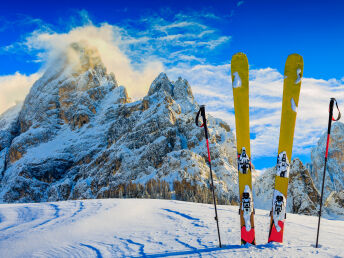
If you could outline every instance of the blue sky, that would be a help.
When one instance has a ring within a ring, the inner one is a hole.
[[[274,67],[283,73],[283,59],[292,52],[302,53],[307,67],[304,76],[309,77],[326,79],[335,78],[339,79],[344,76],[341,67],[343,67],[344,53],[342,49],[344,45],[344,21],[341,17],[344,10],[344,3],[339,1],[250,1],[200,1],[196,4],[192,1],[113,1],[112,4],[100,1],[58,1],[58,3],[52,4],[45,1],[8,1],[2,4],[0,12],[0,38],[1,46],[7,45],[19,40],[26,34],[46,23],[58,31],[63,31],[76,25],[81,25],[82,21],[75,15],[81,10],[86,10],[94,23],[106,22],[123,26],[131,25],[140,28],[140,24],[136,22],[140,17],[156,16],[169,17],[183,12],[193,16],[204,14],[212,14],[219,19],[208,19],[209,23],[220,30],[222,34],[230,36],[231,40],[222,48],[207,54],[207,61],[216,63],[225,62],[236,52],[243,51],[249,56],[251,65],[258,68],[263,67]],[[27,60],[11,56],[1,55],[1,59],[6,61],[6,66],[3,61],[0,67],[0,74],[9,74],[17,71],[32,72],[40,66],[35,66],[22,64],[18,66],[18,62],[26,63]]]
[[[301,95],[294,147],[294,157],[300,157],[305,162],[310,161],[310,150],[326,127],[326,108],[329,96],[338,96],[340,102],[343,95],[344,21],[341,17],[344,10],[344,3],[338,1],[228,1],[185,1],[112,1],[59,1],[55,4],[39,1],[30,1],[3,3],[0,12],[0,94],[13,94],[1,102],[20,101],[25,97],[16,93],[22,84],[28,85],[40,76],[60,40],[86,37],[92,28],[97,31],[98,43],[105,37],[104,42],[119,49],[118,55],[126,60],[133,77],[125,79],[117,68],[117,64],[109,63],[120,82],[127,86],[134,78],[145,77],[147,85],[153,77],[152,71],[159,67],[173,79],[180,75],[189,80],[198,102],[207,105],[210,113],[224,119],[233,127],[234,121],[230,82],[230,59],[235,52],[243,52],[247,54],[250,65],[251,105],[251,117],[252,155],[255,166],[259,169],[273,166],[276,160],[278,139],[282,80],[285,60],[290,53],[298,53],[303,56],[305,65],[303,85],[305,89]],[[29,89],[29,85],[22,92]]]

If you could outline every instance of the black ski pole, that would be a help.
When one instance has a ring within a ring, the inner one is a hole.
[[[215,218],[217,225],[218,236],[219,242],[219,246],[221,249],[222,245],[221,242],[219,226],[217,210],[215,193],[214,188],[213,178],[211,164],[211,160],[209,147],[208,136],[208,132],[206,120],[205,111],[205,106],[203,105],[201,105],[199,110],[196,116],[196,125],[199,127],[204,127],[205,136],[206,140],[208,154],[208,158],[210,170],[211,184],[211,188],[213,196],[213,200],[215,209]],[[199,125],[199,115],[201,114],[203,121],[202,125]]]
[[[340,119],[341,115],[340,110],[339,112],[338,104],[335,98],[331,98],[330,101],[329,110],[329,114],[328,131],[326,147],[325,160],[323,176],[322,183],[322,188],[321,192],[320,205],[318,223],[317,233],[316,244],[316,248],[318,248],[319,232],[320,228],[320,224],[322,209],[322,204],[324,188],[325,179],[327,162],[328,156],[329,142],[330,138],[331,128],[332,121],[337,121]],[[338,111],[338,115],[337,119],[334,119],[333,116],[333,108],[335,102]]]

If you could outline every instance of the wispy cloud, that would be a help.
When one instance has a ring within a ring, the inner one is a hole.
[[[193,28],[198,27],[202,29],[206,29],[208,27],[204,25],[196,22],[178,21],[179,22],[174,22],[170,24],[164,25],[153,25],[153,28],[157,30],[165,33],[168,34],[170,30],[178,28],[178,29],[183,28]]]
[[[237,7],[238,7],[244,4],[244,1],[238,1],[237,3]]]
[[[231,35],[225,35],[215,27],[208,22],[209,19],[216,20],[217,16],[207,12],[199,13],[179,13],[174,15],[160,16],[153,15],[141,18],[141,24],[144,28],[139,30],[134,26],[128,26],[126,30],[126,41],[132,43],[127,47],[132,56],[153,56],[163,57],[165,65],[171,65],[181,61],[194,63],[204,59],[206,54],[210,54],[216,47],[229,43],[231,39]],[[196,57],[191,59],[186,59],[185,55]],[[127,23],[132,25],[132,21]],[[136,41],[137,37],[141,40]],[[167,55],[171,58],[166,59]],[[181,52],[181,56],[177,55]]]

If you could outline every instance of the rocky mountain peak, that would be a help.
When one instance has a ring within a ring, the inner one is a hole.
[[[191,88],[187,80],[183,79],[180,76],[176,82],[170,81],[165,73],[160,73],[158,77],[154,80],[149,89],[148,96],[151,96],[155,94],[159,95],[160,97],[164,96],[173,99],[177,103],[178,103],[182,113],[190,112],[195,107],[195,103]]]
[[[113,103],[125,103],[129,101],[126,91],[124,87],[118,87],[117,83],[113,74],[107,74],[106,69],[102,63],[97,49],[90,47],[84,42],[78,42],[68,46],[66,50],[66,56],[61,56],[59,60],[65,60],[65,62],[57,62],[56,66],[49,67],[40,79],[34,83],[21,108],[16,123],[18,127],[15,134],[11,133],[10,137],[1,137],[7,140],[0,139],[0,142],[5,141],[7,146],[1,146],[8,149],[8,159],[12,164],[22,158],[29,149],[49,141],[58,134],[66,126],[72,130],[76,130],[88,124],[93,118],[97,116],[104,100],[111,95]],[[2,135],[7,135],[3,131]]]
[[[106,69],[103,64],[98,49],[94,47],[89,45],[86,41],[82,41],[78,42],[71,43],[67,50],[68,56],[68,62],[71,64],[76,63],[74,64],[78,64],[78,73],[81,73],[86,71],[90,69],[103,70],[105,74],[106,70]]]
[[[172,84],[165,73],[160,73],[156,79],[154,80],[149,89],[148,94],[150,96],[156,93],[164,92],[166,94],[170,96],[173,96],[173,86]]]
[[[187,100],[192,103],[194,102],[194,99],[191,88],[187,80],[183,79],[180,76],[175,83],[175,85],[173,91],[174,95],[177,100]]]
[[[0,201],[9,202],[48,201],[82,198],[103,198],[121,196],[123,185],[131,183],[144,185],[153,180],[163,180],[172,190],[175,182],[183,182],[190,185],[190,194],[194,186],[204,193],[203,200],[210,200],[208,196],[209,172],[206,162],[207,156],[203,131],[194,125],[194,118],[199,108],[194,99],[190,86],[187,81],[180,78],[175,82],[169,80],[166,74],[162,73],[151,84],[148,95],[141,99],[131,103],[124,86],[118,86],[113,74],[108,74],[100,59],[98,51],[82,41],[70,45],[67,51],[68,57],[60,57],[61,65],[49,68],[39,80],[33,85],[20,110],[19,115],[13,116],[13,126],[4,126],[0,130]],[[235,154],[234,137],[228,125],[220,119],[209,118],[210,142],[218,195],[227,201],[237,201],[237,174],[234,166]],[[18,130],[10,129],[16,125]],[[188,200],[195,197],[187,196]]]

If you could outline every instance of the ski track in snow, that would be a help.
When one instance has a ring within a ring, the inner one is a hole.
[[[227,257],[231,256],[246,257],[344,257],[344,221],[322,219],[321,226],[320,240],[321,248],[314,249],[317,221],[317,217],[288,214],[286,224],[283,244],[273,243],[267,244],[269,219],[267,210],[256,210],[255,225],[257,246],[239,246],[240,240],[239,217],[237,213],[238,207],[221,205],[218,209],[222,243],[224,247],[220,249],[218,245],[216,224],[214,218],[214,210],[212,205],[166,200],[124,199],[108,199],[104,200],[89,200],[26,204],[0,204],[0,257],[150,257]]]

